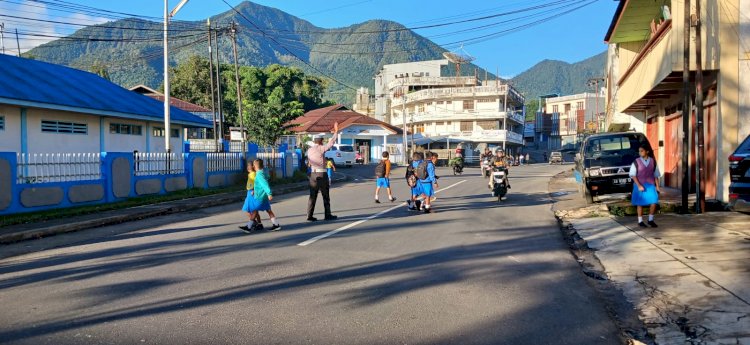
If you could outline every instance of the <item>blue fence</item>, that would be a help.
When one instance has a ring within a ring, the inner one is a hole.
[[[14,152],[0,152],[0,215],[37,211],[75,206],[115,202],[139,196],[164,194],[191,188],[217,188],[244,183],[246,176],[245,158],[254,159],[260,154],[257,145],[249,144],[246,158],[240,153],[217,153],[195,152],[168,155],[163,153],[156,154],[109,152],[85,155],[86,161],[76,161],[75,154],[49,160],[48,155],[20,155]],[[295,154],[281,150],[278,160],[277,176],[286,177],[293,174]],[[91,162],[91,155],[96,155],[98,161]]]

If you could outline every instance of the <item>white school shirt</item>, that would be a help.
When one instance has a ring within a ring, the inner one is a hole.
[[[631,165],[629,172],[629,176],[632,178],[637,176],[637,171],[636,164],[634,161]],[[653,159],[644,159],[640,157],[636,159],[640,159],[643,162],[644,166],[649,166],[652,160]],[[655,169],[654,174],[654,178],[659,178],[661,175],[658,166]]]

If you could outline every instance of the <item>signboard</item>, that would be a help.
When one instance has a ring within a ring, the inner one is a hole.
[[[231,127],[229,128],[230,132],[230,140],[233,141],[242,141],[243,139],[242,135],[241,134],[241,128],[239,127]]]

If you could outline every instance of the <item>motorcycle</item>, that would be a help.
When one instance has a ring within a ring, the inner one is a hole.
[[[486,158],[482,161],[481,168],[482,174],[484,178],[489,178],[491,174],[490,164],[490,160]]]
[[[498,198],[498,202],[502,201],[502,198],[506,195],[508,191],[507,184],[507,170],[503,167],[493,167],[492,170],[493,186],[492,193],[493,191],[493,196]]]
[[[461,175],[463,171],[463,163],[462,159],[457,157],[458,158],[453,158],[450,163],[452,167],[454,175]]]

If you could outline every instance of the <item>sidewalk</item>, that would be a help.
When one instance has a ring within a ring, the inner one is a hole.
[[[658,228],[639,228],[634,217],[611,217],[605,213],[593,218],[590,212],[558,212],[563,222],[572,226],[589,247],[603,266],[607,277],[621,289],[627,299],[638,309],[640,317],[658,344],[750,344],[750,215],[726,212],[718,212],[695,215],[666,214],[657,216]],[[562,179],[550,183],[551,191],[569,192],[569,181]],[[574,207],[572,200],[563,200],[558,206]]]
[[[114,210],[79,216],[59,219],[36,223],[19,224],[0,228],[0,244],[6,244],[31,239],[44,237],[126,222],[140,220],[146,218],[175,213],[191,211],[204,208],[242,202],[247,194],[244,190],[239,192],[225,193],[212,195],[166,202],[129,208]],[[291,184],[273,187],[274,195],[281,195],[308,189],[308,181]],[[339,174],[334,179],[337,183],[349,179],[346,175]]]

